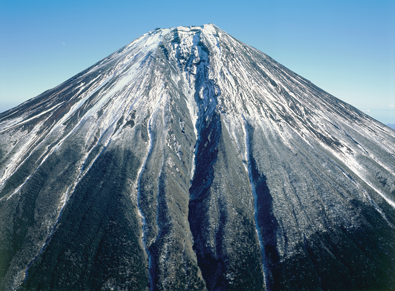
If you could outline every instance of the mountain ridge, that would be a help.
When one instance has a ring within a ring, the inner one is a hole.
[[[391,275],[395,267],[390,254],[394,253],[395,195],[395,136],[393,131],[350,105],[332,96],[254,48],[240,42],[215,26],[211,25],[154,30],[144,35],[58,86],[0,115],[0,233],[5,234],[0,242],[1,257],[7,258],[0,264],[4,290],[58,290],[124,289],[137,290],[277,290],[292,289],[307,290],[393,289],[395,284]]]

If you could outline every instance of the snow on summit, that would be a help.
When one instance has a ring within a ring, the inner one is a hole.
[[[336,290],[393,290],[394,283],[395,224],[395,132],[357,109],[329,94],[260,51],[236,39],[213,24],[152,30],[61,84],[0,115],[0,290]]]

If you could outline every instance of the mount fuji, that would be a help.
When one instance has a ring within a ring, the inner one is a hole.
[[[395,290],[395,131],[319,88],[258,50],[237,40],[214,25],[209,25],[159,29],[149,32],[60,85],[0,114],[0,290],[18,290]]]

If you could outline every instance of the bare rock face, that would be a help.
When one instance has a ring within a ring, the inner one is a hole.
[[[240,42],[210,23],[200,27],[180,27],[149,32],[113,54],[58,86],[0,115],[0,290],[395,290],[395,132],[362,112],[325,92],[256,49]]]

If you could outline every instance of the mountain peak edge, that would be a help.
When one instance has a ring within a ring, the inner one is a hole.
[[[391,252],[395,250],[395,132],[352,106],[329,94],[260,51],[241,42],[212,24],[156,29],[147,33],[63,83],[0,115],[0,290],[3,290],[200,290],[349,290],[366,289],[391,290],[395,287],[394,268]]]

